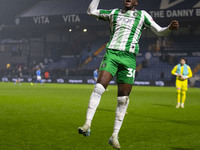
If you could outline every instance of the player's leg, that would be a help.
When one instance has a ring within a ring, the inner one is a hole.
[[[128,107],[129,101],[129,95],[132,89],[132,86],[134,82],[136,65],[136,59],[134,54],[126,52],[122,52],[120,55],[121,63],[119,66],[117,74],[118,91],[118,95],[117,100],[118,102],[115,115],[115,121],[113,131],[113,133],[109,141],[110,144],[113,145],[114,148],[120,149],[120,145],[118,139],[118,134],[120,130]]]
[[[15,82],[15,85],[17,82],[20,86],[20,79],[19,76]]]
[[[42,79],[40,79],[40,82],[42,86],[43,84]]]
[[[116,148],[120,149],[120,145],[118,139],[118,134],[121,128],[126,112],[127,108],[128,108],[129,100],[129,95],[131,91],[132,87],[132,84],[118,84],[118,96],[117,100],[118,102],[116,110],[115,119],[114,127],[112,136],[111,137],[109,141],[109,143],[115,147]]]
[[[18,81],[18,80],[17,78],[14,83],[15,85]]]
[[[186,98],[186,91],[184,90],[181,91],[182,99],[181,107],[184,108],[184,106]]]
[[[105,71],[100,71],[98,79],[94,89],[91,95],[88,108],[87,113],[86,120],[86,124],[90,126],[91,126],[91,122],[98,106],[100,102],[101,96],[103,94],[109,83],[112,79],[113,77],[109,72]]]
[[[21,80],[19,76],[18,80],[18,84],[21,85]]]
[[[181,100],[182,98],[181,107],[184,108],[184,106],[186,98],[186,92],[187,90],[188,82],[186,79],[183,83],[181,94],[182,97]]]
[[[181,88],[177,88],[177,104],[176,108],[179,108],[180,107],[180,103],[181,93]]]
[[[114,54],[109,51],[107,51],[101,64],[100,68],[100,72],[98,77],[97,84],[96,84],[94,89],[91,95],[89,103],[86,117],[86,121],[83,127],[81,127],[78,129],[80,134],[87,135],[87,130],[88,132],[91,126],[91,123],[97,108],[100,102],[101,96],[103,94],[109,83],[112,79],[116,73],[117,71],[117,65],[113,59],[111,58],[115,57],[112,55]]]
[[[89,136],[90,132],[89,130],[91,126],[91,123],[97,108],[100,102],[101,97],[107,87],[109,83],[112,79],[113,77],[109,72],[105,71],[100,71],[98,79],[94,89],[91,95],[87,111],[86,120],[86,121],[83,127],[79,127],[79,133],[84,135],[85,136]]]
[[[36,86],[39,80],[39,76],[38,77],[37,75],[35,84]]]
[[[38,82],[40,82],[42,86],[42,79],[41,76],[38,76],[37,78]]]
[[[35,86],[36,84],[37,86],[38,81],[36,78]]]
[[[98,84],[97,83],[97,78],[94,78],[94,85]]]
[[[176,108],[179,108],[180,106],[181,92],[181,81],[177,80],[176,81],[177,94],[176,98],[177,96],[177,104]]]

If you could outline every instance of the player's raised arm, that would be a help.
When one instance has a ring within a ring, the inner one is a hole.
[[[113,11],[114,10],[107,10],[97,9],[99,4],[100,0],[92,0],[92,1],[89,6],[87,13],[90,15],[95,17],[101,20],[107,21],[110,20],[110,17]]]
[[[100,0],[92,0],[92,1],[89,6],[87,12],[88,14],[94,16],[98,18],[100,14],[100,10],[97,9],[99,4]]]
[[[145,25],[149,27],[153,32],[159,36],[167,36],[171,31],[172,30],[176,30],[179,28],[179,24],[178,21],[174,20],[172,21],[168,27],[160,27],[146,11],[145,14]]]

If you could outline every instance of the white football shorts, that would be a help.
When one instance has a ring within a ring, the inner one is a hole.
[[[41,76],[37,76],[37,80],[41,80]]]

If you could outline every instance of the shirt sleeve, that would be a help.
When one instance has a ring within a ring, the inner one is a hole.
[[[153,32],[159,36],[167,36],[170,32],[169,27],[160,27],[153,19],[146,11],[143,11],[144,15],[144,23],[145,27],[149,27]]]
[[[177,75],[177,73],[176,73],[178,65],[176,65],[171,72],[172,75]]]
[[[92,0],[92,1],[89,6],[87,12],[88,14],[97,18],[101,20],[107,21],[111,18],[110,17],[112,10],[105,10],[97,9],[99,4],[100,0]]]
[[[111,14],[113,10],[100,10],[99,16],[98,19],[106,21],[109,21],[110,19]]]
[[[191,68],[188,66],[188,78],[191,78],[193,75]]]

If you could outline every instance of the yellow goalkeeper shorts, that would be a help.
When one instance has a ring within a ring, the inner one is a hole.
[[[176,82],[176,88],[180,88],[182,90],[187,91],[188,89],[188,80],[187,79],[182,81],[177,79]]]

